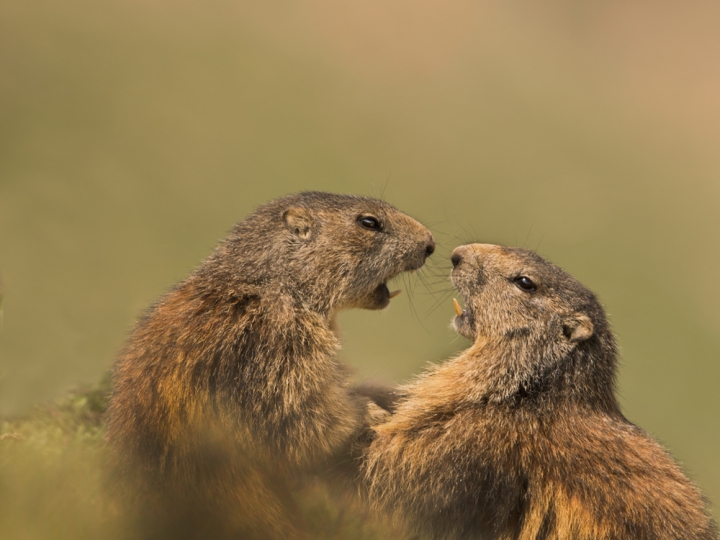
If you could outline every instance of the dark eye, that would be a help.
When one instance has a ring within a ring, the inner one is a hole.
[[[380,222],[374,217],[370,216],[360,216],[357,220],[360,226],[366,229],[378,231],[381,230]]]
[[[524,291],[529,292],[533,291],[537,289],[537,287],[533,281],[526,276],[517,276],[513,281],[518,287]]]

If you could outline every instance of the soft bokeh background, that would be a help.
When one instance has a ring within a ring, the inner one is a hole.
[[[136,317],[150,302],[199,263],[233,224],[266,200],[309,188],[380,196],[432,227],[443,248],[423,276],[410,278],[408,290],[383,313],[357,312],[342,315],[346,359],[364,375],[401,381],[468,345],[447,327],[453,313],[445,279],[451,248],[472,239],[533,247],[578,277],[604,300],[621,345],[620,398],[628,417],[662,440],[717,506],[720,502],[720,286],[720,5],[713,1],[679,2],[626,0],[622,2],[429,0],[302,1],[150,0],[6,0],[0,4],[0,274],[4,295],[0,345],[0,415],[17,414],[78,384],[100,380]]]

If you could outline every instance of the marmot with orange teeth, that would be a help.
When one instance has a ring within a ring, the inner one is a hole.
[[[403,518],[424,537],[461,539],[646,540],[656,539],[717,540],[718,533],[701,494],[660,444],[623,417],[614,392],[617,353],[614,338],[601,305],[592,293],[561,269],[526,250],[489,245],[475,244],[458,247],[452,254],[452,282],[466,301],[453,323],[457,331],[474,342],[468,350],[444,364],[436,366],[400,390],[401,396],[394,413],[374,426],[374,439],[364,451],[364,476],[369,497],[377,508]]]
[[[346,308],[383,309],[394,295],[385,284],[399,273],[420,268],[434,249],[433,237],[423,225],[383,201],[362,197],[313,192],[285,197],[266,204],[235,226],[231,233],[196,271],[159,300],[137,324],[114,367],[114,390],[109,407],[107,436],[115,472],[130,487],[142,518],[138,535],[157,537],[191,537],[294,538],[300,534],[289,485],[298,473],[322,464],[343,451],[365,422],[367,400],[350,389],[346,371],[336,358],[340,345],[333,326],[336,313]]]

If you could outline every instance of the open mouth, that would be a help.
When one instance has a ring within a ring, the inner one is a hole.
[[[388,301],[397,296],[402,292],[400,289],[392,291],[389,290],[386,283],[382,283],[374,290],[374,295],[378,298],[382,300]]]
[[[453,301],[455,312],[456,310],[457,317],[462,317],[467,315],[467,311],[463,309],[462,308],[458,301],[454,298],[453,297]]]
[[[383,282],[375,288],[373,292],[373,296],[380,299],[385,301],[387,303],[392,299],[398,296],[402,291],[401,289],[392,290],[392,291],[388,288],[387,283],[403,273],[404,272],[397,272],[399,273],[390,276]],[[410,269],[403,271],[411,274],[415,272],[416,268],[410,268]]]
[[[388,306],[391,300],[399,295],[402,291],[401,289],[391,290],[388,287],[387,283],[395,278],[404,272],[408,272],[411,274],[415,272],[416,268],[415,267],[402,271],[392,275],[385,277],[385,281],[382,282],[373,289],[370,294],[372,305],[369,309],[382,309]]]
[[[399,290],[390,291],[386,282],[383,282],[370,291],[368,295],[358,304],[356,304],[356,307],[361,307],[367,309],[378,310],[383,309],[389,305],[391,299],[399,295],[401,291]]]
[[[456,316],[453,320],[453,326],[458,333],[469,339],[474,339],[474,319],[472,311],[467,308],[463,308],[456,298],[453,298],[453,305],[456,315]],[[463,300],[465,302],[464,297]]]
[[[463,329],[466,327],[471,326],[472,318],[472,314],[467,308],[463,308],[456,298],[453,298],[453,305],[456,315],[453,321],[453,324],[457,331],[464,335]]]

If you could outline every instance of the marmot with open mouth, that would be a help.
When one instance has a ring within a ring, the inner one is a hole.
[[[334,329],[334,316],[347,308],[384,309],[396,293],[390,293],[386,282],[402,272],[419,269],[434,250],[433,237],[424,226],[385,202],[365,197],[309,192],[282,198],[264,205],[239,224],[199,268],[159,300],[137,324],[114,367],[114,390],[109,407],[107,436],[114,470],[133,495],[140,518],[138,536],[189,537],[295,538],[303,522],[295,513],[289,486],[298,473],[318,465],[340,453],[365,423],[367,400],[350,389],[345,368],[336,360],[340,344]]]
[[[617,353],[614,338],[602,307],[594,295],[567,273],[528,250],[476,244],[458,247],[452,254],[452,282],[465,300],[465,310],[455,301],[457,316],[454,321],[455,330],[475,343],[456,358],[433,368],[399,391],[394,413],[374,426],[374,439],[364,451],[364,478],[370,499],[381,510],[402,517],[423,536],[441,538],[609,540],[650,539],[717,540],[717,529],[707,511],[703,497],[661,445],[623,417],[614,392]]]

